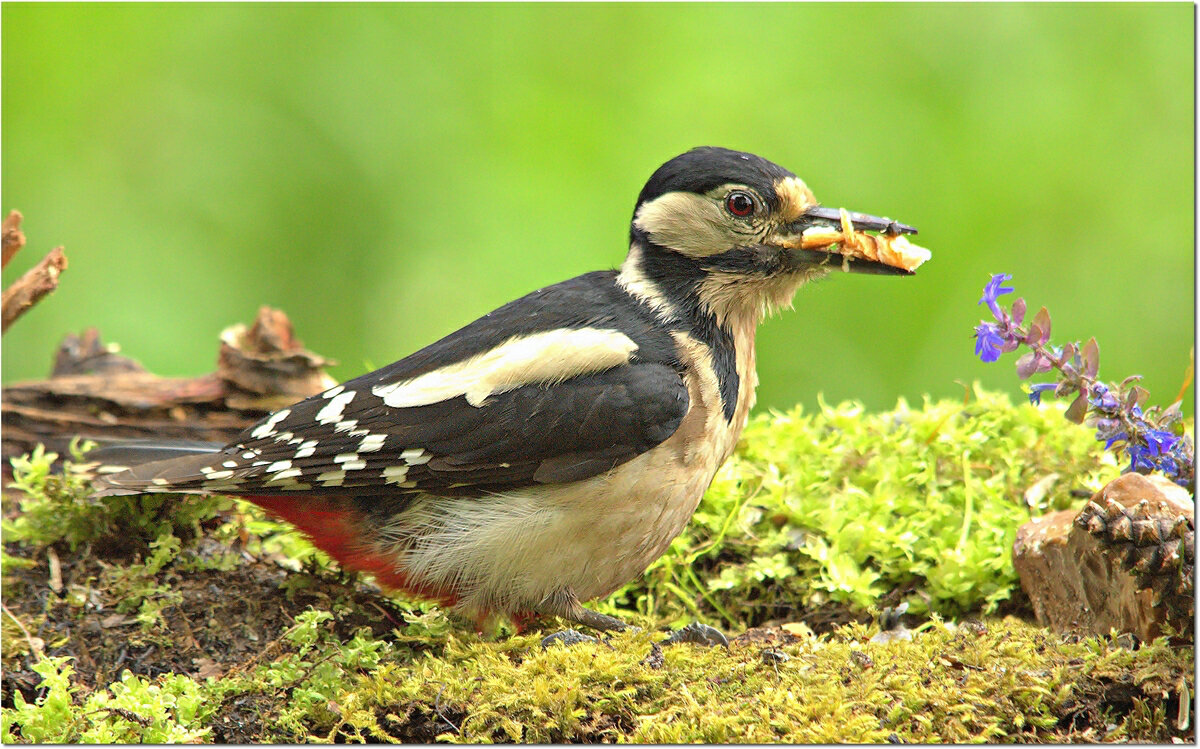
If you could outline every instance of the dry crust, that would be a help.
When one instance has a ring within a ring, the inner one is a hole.
[[[820,226],[811,227],[803,232],[799,241],[799,248],[820,250],[840,254],[846,259],[861,258],[912,271],[931,258],[931,251],[909,242],[905,235],[884,233],[874,234],[854,230],[848,212],[841,208],[841,226],[836,228]]]

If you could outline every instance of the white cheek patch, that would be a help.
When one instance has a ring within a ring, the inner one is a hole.
[[[634,220],[636,226],[649,234],[653,242],[664,247],[695,257],[703,257],[728,251],[743,241],[740,237],[732,232],[728,220],[717,203],[706,197],[690,193],[674,192],[663,195],[640,207]]]
[[[514,337],[494,348],[465,360],[404,381],[372,388],[372,392],[390,407],[403,408],[428,405],[464,395],[470,405],[480,407],[489,396],[531,384],[551,384],[584,374],[603,371],[628,362],[638,347],[629,337],[617,330],[589,328],[555,330]]]

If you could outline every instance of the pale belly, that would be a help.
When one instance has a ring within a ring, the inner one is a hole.
[[[391,551],[409,579],[435,589],[454,591],[462,613],[476,617],[490,612],[515,613],[533,611],[545,598],[567,590],[583,601],[606,595],[633,579],[662,554],[689,521],[725,455],[693,455],[690,465],[668,464],[686,457],[673,449],[648,452],[601,476],[568,485],[539,487],[488,498],[424,498],[402,514],[397,525],[384,531],[397,542]]]

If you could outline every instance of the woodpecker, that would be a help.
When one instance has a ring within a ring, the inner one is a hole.
[[[500,615],[520,624],[535,616],[554,616],[598,630],[623,629],[624,622],[581,605],[610,593],[641,573],[685,527],[719,467],[733,451],[755,399],[755,328],[768,312],[789,305],[799,286],[837,270],[908,276],[929,254],[904,239],[916,229],[884,218],[823,207],[795,174],[754,154],[703,146],[673,158],[655,171],[636,200],[627,258],[617,271],[596,271],[529,293],[398,361],[268,415],[228,444],[145,442],[107,447],[102,456],[110,471],[97,480],[100,496],[151,492],[221,494],[243,497],[295,526],[346,568],[371,573],[382,586],[440,601],[479,623]]]

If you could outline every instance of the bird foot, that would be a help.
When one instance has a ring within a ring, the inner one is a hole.
[[[597,639],[573,629],[565,629],[545,637],[541,642],[542,649],[545,649],[556,643],[560,643],[567,647],[586,642],[596,643]]]
[[[901,617],[907,611],[908,603],[904,602],[895,608],[885,607],[878,618],[881,631],[871,638],[871,642],[884,643],[898,640],[903,641],[913,639],[913,632],[905,627]]]
[[[667,639],[662,642],[663,645],[686,643],[710,647],[719,645],[728,648],[728,639],[723,633],[714,628],[699,622],[693,622],[668,635]]]

